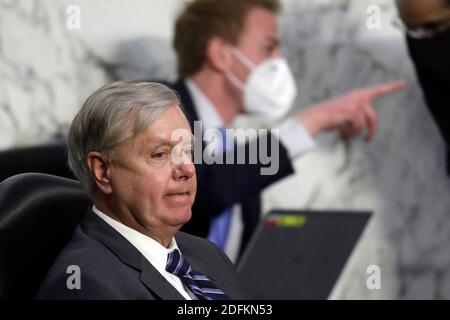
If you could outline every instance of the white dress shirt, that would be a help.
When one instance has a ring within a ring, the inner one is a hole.
[[[93,205],[92,209],[98,216],[118,232],[132,244],[155,268],[183,297],[188,300],[196,299],[192,292],[188,288],[184,286],[180,278],[173,274],[166,271],[166,265],[168,254],[178,248],[175,238],[172,239],[168,248],[166,248],[153,239],[139,232],[108,216]]]
[[[279,138],[284,147],[287,149],[289,157],[293,160],[305,152],[310,150],[316,146],[314,140],[306,129],[296,120],[292,118],[288,118],[280,123],[279,127]],[[203,125],[204,129],[225,127],[224,121],[221,119],[219,114],[212,103],[191,79],[186,80],[186,85],[194,103],[194,107]]]
[[[305,128],[299,122],[291,118],[282,122],[279,127],[279,138],[281,142],[286,148],[290,158],[294,159],[315,146],[315,142]],[[200,120],[202,121],[203,129],[220,128],[224,128],[225,124],[213,104],[195,83],[190,79],[186,79],[186,85],[193,101],[194,107]],[[232,262],[236,262],[239,252],[243,230],[242,213],[241,206],[237,204],[232,207],[233,214],[231,219],[229,233],[224,250]],[[227,142],[232,143],[232,141]]]
[[[225,124],[210,100],[204,94],[192,80],[187,80],[186,84],[194,104],[194,107],[202,123],[204,130],[214,128],[224,128]],[[232,262],[236,262],[239,252],[242,235],[244,227],[241,214],[241,204],[235,204],[232,208],[232,215],[227,240],[225,246],[224,251]],[[233,141],[227,141],[229,143],[233,143]]]

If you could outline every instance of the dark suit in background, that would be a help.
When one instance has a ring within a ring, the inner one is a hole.
[[[37,294],[37,299],[143,299],[147,300],[162,299],[168,299],[173,300],[184,299],[181,295],[151,264],[131,243],[94,213],[90,209],[85,218],[77,228],[71,241],[63,250],[48,273]],[[203,273],[225,292],[230,299],[249,299],[248,295],[240,287],[234,267],[222,251],[206,240],[186,234],[179,231],[175,236],[179,249],[194,270]],[[81,271],[81,289],[68,290],[66,282],[70,275],[66,271],[69,265],[79,266]]]
[[[261,175],[260,170],[263,166],[262,164],[214,164],[210,165],[204,164],[196,164],[197,180],[197,195],[192,210],[192,219],[180,230],[202,237],[207,237],[212,218],[216,217],[225,209],[237,203],[241,203],[244,226],[241,245],[241,253],[249,240],[260,218],[261,212],[261,201],[260,192],[269,185],[293,173],[293,169],[286,149],[280,143],[279,154],[279,172],[274,175]],[[191,96],[183,80],[179,80],[170,87],[178,92],[183,107],[193,130],[194,130],[194,121],[200,120],[197,113]],[[248,154],[248,142],[245,148]],[[270,139],[278,139],[271,135]]]
[[[427,105],[437,124],[444,140],[447,146],[447,171],[450,175],[450,154],[449,150],[450,142],[450,31],[435,36],[431,38],[419,39],[413,39],[407,35],[407,42],[410,54],[416,69],[418,78],[422,87]]]

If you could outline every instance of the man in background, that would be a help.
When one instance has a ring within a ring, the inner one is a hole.
[[[282,118],[290,108],[296,95],[296,83],[288,64],[281,53],[276,18],[281,9],[278,0],[196,0],[188,2],[176,20],[174,42],[178,63],[179,80],[173,86],[180,96],[192,125],[195,120],[202,120],[203,129],[224,128],[230,125],[238,114],[245,113],[273,120]],[[223,248],[234,261],[249,239],[261,215],[260,202],[260,192],[267,186],[293,173],[292,161],[315,146],[314,138],[320,133],[336,129],[344,139],[351,139],[366,131],[367,142],[374,138],[377,130],[377,116],[371,104],[372,100],[401,89],[404,85],[402,81],[356,90],[342,96],[317,104],[279,124],[279,138],[269,134],[269,140],[274,139],[279,143],[279,170],[274,175],[260,175],[261,163],[240,165],[213,165],[201,164],[197,166],[198,182],[198,191],[191,221],[183,227],[185,231],[208,238]]]
[[[406,34],[406,39],[411,57],[415,65],[418,77],[424,93],[427,105],[437,124],[447,146],[447,171],[450,175],[450,155],[449,151],[450,135],[450,109],[449,105],[450,97],[450,0],[397,0],[397,4],[400,16],[403,22],[402,26]]]

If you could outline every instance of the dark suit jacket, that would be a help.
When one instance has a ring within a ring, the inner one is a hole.
[[[449,106],[450,94],[450,64],[449,60],[450,50],[450,30],[445,33],[435,38],[427,39],[413,39],[408,36],[406,36],[409,52],[415,66],[416,72],[424,94],[427,105],[439,128],[447,147],[447,172],[450,176],[450,110]]]
[[[259,220],[261,212],[260,203],[260,192],[269,185],[292,173],[293,169],[286,150],[280,143],[279,154],[279,172],[274,175],[260,175],[260,169],[264,166],[260,163],[254,164],[242,164],[226,165],[216,164],[210,165],[202,164],[196,165],[198,186],[196,199],[193,206],[193,214],[191,219],[182,229],[183,231],[203,237],[207,236],[212,218],[218,215],[225,209],[237,203],[242,205],[244,228],[241,247],[241,253],[249,240]],[[199,120],[191,97],[184,81],[180,80],[171,86],[180,96],[182,105],[193,129],[194,121]],[[271,136],[267,141],[278,138]],[[249,143],[245,148],[248,152]],[[267,148],[270,150],[270,143]]]
[[[152,265],[139,251],[120,234],[89,209],[85,218],[76,229],[70,242],[60,254],[41,285],[36,297],[38,299],[151,299],[184,299],[178,292]],[[206,275],[232,299],[244,299],[249,298],[239,285],[236,272],[232,264],[222,251],[208,241],[179,231],[175,237],[180,250],[193,269]],[[68,289],[66,283],[71,274],[65,273],[69,265],[79,266],[81,271],[81,289]]]

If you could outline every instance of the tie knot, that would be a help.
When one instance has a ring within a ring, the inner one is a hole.
[[[181,256],[181,254],[178,249],[176,249],[171,252],[168,255],[166,266],[166,271],[176,275],[176,276],[181,277],[186,275],[191,272],[191,269],[189,265],[185,259]]]
[[[224,300],[228,299],[224,292],[220,289],[206,276],[199,272],[193,271],[186,260],[182,256],[177,248],[168,254],[166,267],[166,271],[179,277],[188,289],[193,293],[197,299],[204,300]]]

